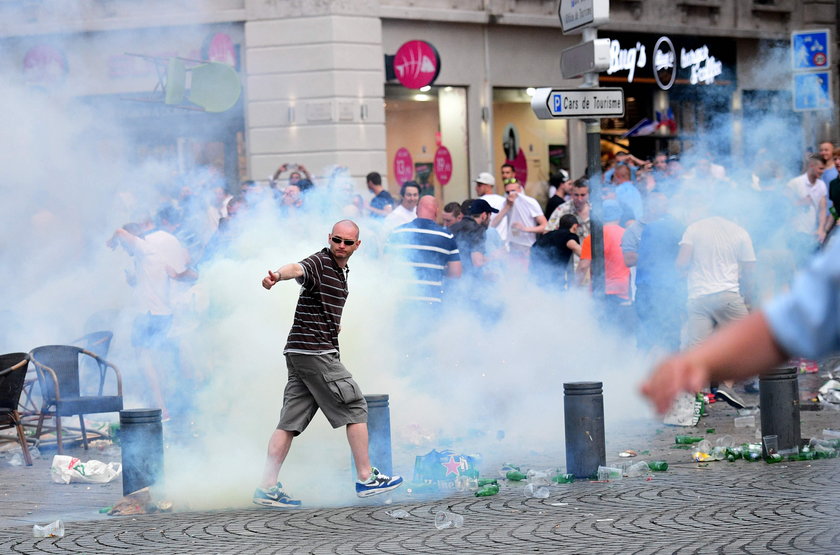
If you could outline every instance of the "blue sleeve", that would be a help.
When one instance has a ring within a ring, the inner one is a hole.
[[[819,358],[840,351],[840,240],[834,239],[826,250],[812,260],[808,267],[797,276],[791,290],[786,294],[773,300],[766,306],[765,311],[772,333],[779,344],[789,355],[810,358]]]

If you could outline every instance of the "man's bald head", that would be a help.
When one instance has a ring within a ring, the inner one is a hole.
[[[421,197],[417,205],[416,214],[418,218],[423,218],[432,220],[436,220],[438,213],[438,202],[433,196],[427,195],[422,197]]]
[[[359,228],[356,223],[349,219],[345,219],[335,223],[332,229],[332,234],[341,237],[351,239],[359,239]]]

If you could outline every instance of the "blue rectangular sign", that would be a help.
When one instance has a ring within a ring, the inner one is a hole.
[[[562,95],[559,93],[552,93],[552,113],[558,114],[562,112]]]
[[[794,71],[803,71],[827,69],[830,65],[830,34],[828,29],[821,30],[810,30],[796,31],[791,34],[792,67]]]
[[[795,111],[806,111],[828,109],[832,108],[831,95],[831,81],[829,72],[810,72],[794,74],[793,101]]]

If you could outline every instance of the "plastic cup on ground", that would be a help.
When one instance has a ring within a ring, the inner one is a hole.
[[[451,527],[458,528],[463,526],[464,520],[463,516],[446,511],[438,511],[435,516],[435,527],[439,530],[447,529]]]
[[[33,528],[33,537],[37,538],[60,537],[64,537],[65,531],[63,522],[60,519],[44,526],[34,525]]]
[[[531,498],[544,499],[548,498],[550,495],[550,491],[548,487],[539,484],[529,483],[523,489],[525,497]]]
[[[766,456],[772,455],[778,453],[778,435],[766,435],[762,437]]]
[[[622,479],[623,475],[622,469],[614,467],[600,466],[598,467],[597,476],[599,481],[618,480]]]

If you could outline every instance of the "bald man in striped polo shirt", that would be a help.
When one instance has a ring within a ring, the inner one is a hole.
[[[328,247],[299,262],[287,264],[274,271],[270,270],[262,282],[263,287],[269,290],[280,281],[294,279],[302,286],[292,325],[284,351],[288,372],[280,421],[270,439],[262,482],[254,493],[253,502],[260,505],[279,507],[296,507],[302,503],[283,491],[281,483],[277,481],[279,471],[289,451],[293,438],[303,432],[320,408],[334,429],[344,425],[357,470],[356,494],[361,498],[393,490],[404,481],[400,476],[386,476],[371,466],[368,451],[367,406],[360,388],[340,360],[338,336],[342,312],[348,293],[347,278],[349,273],[348,260],[360,245],[358,226],[349,219],[336,222],[328,236]]]

